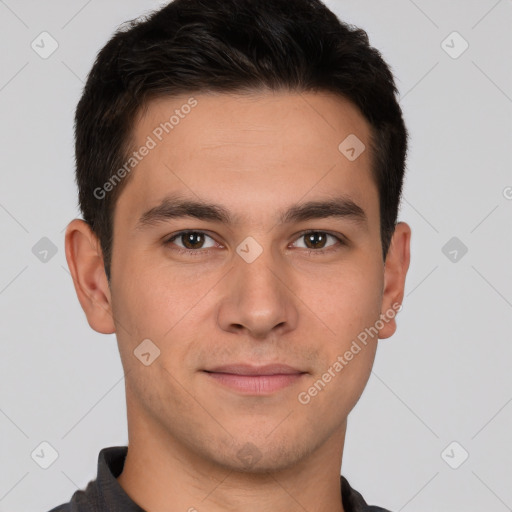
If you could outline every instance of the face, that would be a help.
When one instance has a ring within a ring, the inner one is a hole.
[[[202,94],[154,100],[136,122],[133,146],[150,148],[137,164],[119,198],[115,208],[110,301],[126,380],[130,430],[145,429],[209,462],[240,470],[264,471],[289,468],[328,442],[343,439],[346,418],[364,390],[373,363],[378,337],[364,336],[391,304],[382,302],[385,282],[380,233],[378,192],[370,171],[370,127],[352,103],[331,94],[256,93],[251,96]],[[235,377],[209,372],[224,365],[261,365],[286,364],[296,372],[289,376]],[[352,133],[366,148],[357,156],[360,146],[353,151],[339,145]],[[167,134],[161,127],[178,109],[178,114]],[[180,202],[201,202],[202,206],[191,207]]]

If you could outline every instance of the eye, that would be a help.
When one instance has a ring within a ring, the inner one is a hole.
[[[336,243],[326,246],[326,243],[329,237],[334,240],[339,242],[339,245],[345,245],[344,240],[340,237],[326,232],[320,231],[308,231],[300,234],[299,238],[296,240],[304,240],[305,244],[302,248],[306,249],[308,253],[316,252],[317,253],[322,253],[327,252],[332,250],[336,250]]]
[[[181,231],[165,241],[165,245],[171,245],[169,244],[177,245],[178,249],[178,252],[197,252],[201,249],[208,249],[216,246],[216,243],[212,237],[201,231],[185,230],[187,231]],[[206,246],[204,245],[206,239],[210,239],[213,242]]]
[[[210,248],[213,248],[219,245],[212,237],[201,231],[187,230],[176,233],[165,241],[163,245],[176,246],[170,249],[181,253],[198,255],[208,253]],[[340,246],[347,245],[342,237],[329,233],[321,231],[310,231],[301,232],[297,240],[305,240],[304,246],[295,246],[301,249],[305,249],[308,254],[316,253],[322,254],[339,249]],[[329,238],[333,239],[334,243],[326,245]],[[209,245],[204,245],[208,238],[210,241]]]

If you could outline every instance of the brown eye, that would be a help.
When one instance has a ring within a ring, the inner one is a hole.
[[[176,234],[166,241],[166,244],[175,245],[179,248],[186,250],[195,251],[201,249],[214,247],[215,243],[211,237],[200,231],[183,231]],[[213,243],[205,247],[205,243],[206,239],[210,239]]]
[[[181,239],[185,248],[190,249],[197,249],[201,248],[201,247],[204,242],[204,234],[196,232],[186,233],[181,235]]]
[[[313,249],[320,249],[324,248],[327,237],[325,233],[321,232],[311,232],[303,236],[307,247]]]
[[[337,245],[344,245],[344,241],[339,237],[332,234],[320,231],[309,231],[303,233],[299,236],[298,240],[304,240],[304,246],[303,248],[311,250],[311,252],[324,252],[329,251],[331,247],[336,246],[336,243],[332,243],[326,246],[329,237],[340,243]]]

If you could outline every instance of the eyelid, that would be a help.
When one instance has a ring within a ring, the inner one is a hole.
[[[348,241],[345,236],[340,233],[334,232],[328,231],[330,230],[314,229],[307,229],[300,232],[295,235],[295,240],[307,234],[314,233],[321,233],[332,236],[333,237],[337,239],[342,243],[346,244],[349,242]]]
[[[204,230],[196,229],[185,229],[164,238],[164,246],[172,242],[176,239],[183,235],[190,233],[198,233],[206,236],[210,238],[217,244],[223,247],[223,245],[218,242],[213,235],[209,234],[209,232]],[[180,247],[178,249],[184,250],[190,252],[195,252],[206,251],[212,248],[192,250],[194,249],[184,249]]]
[[[340,233],[334,233],[330,231],[326,230],[318,229],[307,229],[302,231],[295,235],[294,242],[299,239],[305,235],[312,233],[321,233],[332,237],[336,239],[338,243],[320,249],[298,248],[309,255],[315,254],[320,255],[330,254],[328,253],[334,252],[348,245],[346,238]]]
[[[347,239],[340,233],[334,233],[328,230],[314,229],[307,229],[295,234],[293,242],[307,234],[314,233],[322,233],[331,236],[337,240],[338,244],[331,245],[326,248],[317,249],[299,248],[309,254],[313,253],[324,254],[338,249],[342,246],[348,245]],[[205,235],[211,239],[222,248],[225,247],[217,241],[214,236],[210,235],[208,231],[197,229],[185,229],[171,235],[164,239],[164,245],[168,245],[176,239],[183,235],[190,233],[197,233]],[[212,248],[186,249],[179,246],[173,250],[179,253],[190,253],[205,254],[209,253]]]

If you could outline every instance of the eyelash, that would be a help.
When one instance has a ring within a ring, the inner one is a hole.
[[[309,256],[314,254],[319,255],[325,254],[339,250],[342,246],[346,246],[347,244],[342,237],[326,231],[316,230],[307,230],[298,234],[297,239],[305,236],[306,235],[317,233],[325,234],[331,236],[337,240],[339,244],[323,249],[303,249]],[[192,256],[198,256],[210,254],[211,249],[184,249],[179,247],[170,249],[180,254],[186,254]],[[214,238],[203,231],[197,230],[183,230],[173,235],[164,241],[164,245],[168,246],[176,239],[183,235],[191,233],[197,233],[205,235],[213,239]]]

